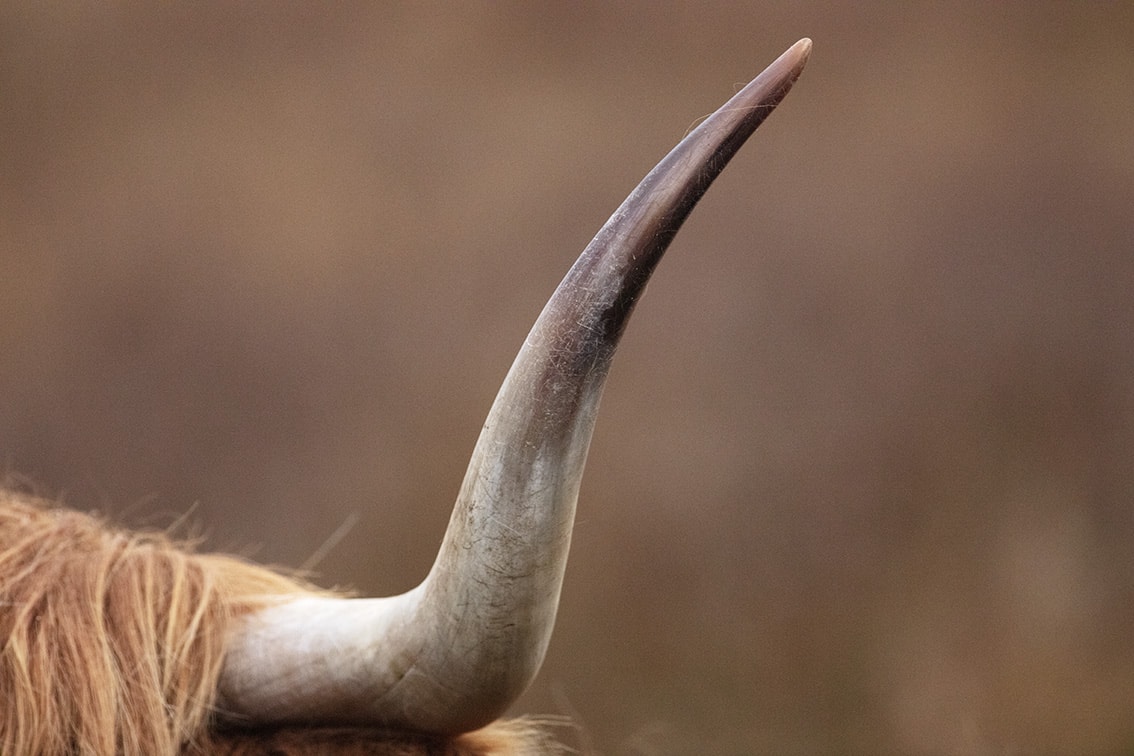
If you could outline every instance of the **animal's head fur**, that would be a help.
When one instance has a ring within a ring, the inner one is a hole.
[[[450,738],[394,732],[373,728],[283,728],[271,731],[248,731],[216,725],[216,693],[228,636],[244,614],[285,597],[314,592],[310,586],[274,571],[230,556],[195,553],[193,545],[159,532],[130,532],[113,528],[98,517],[56,507],[29,496],[0,489],[0,703],[0,754],[398,754],[468,755],[549,752],[553,744],[537,724],[526,720],[502,721],[476,732]]]

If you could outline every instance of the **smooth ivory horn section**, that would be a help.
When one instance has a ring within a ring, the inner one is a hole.
[[[493,405],[476,446],[437,559],[423,584],[403,595],[377,599],[298,598],[267,608],[248,618],[232,641],[222,675],[219,704],[224,717],[244,724],[375,724],[426,732],[457,733],[475,729],[499,717],[532,681],[543,659],[553,626],[569,547],[578,491],[602,390],[617,343],[645,283],[690,211],[733,155],[788,92],[809,57],[811,41],[800,40],[690,134],[652,170],[597,234],[551,297],[523,345]]]

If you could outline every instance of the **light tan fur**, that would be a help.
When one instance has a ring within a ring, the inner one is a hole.
[[[281,597],[315,591],[298,580],[230,556],[202,554],[162,533],[137,533],[113,529],[97,517],[47,505],[41,500],[0,489],[0,754],[70,755],[253,754],[362,754],[466,756],[554,753],[559,751],[538,725],[524,720],[495,723],[482,730],[451,739],[362,728],[293,729],[270,732],[227,730],[215,726],[215,694],[229,632],[244,614]]]
[[[292,729],[270,733],[222,733],[216,735],[208,753],[229,756],[307,756],[311,754],[331,754],[341,756],[519,756],[567,754],[568,750],[549,735],[548,726],[562,725],[562,722],[525,718],[497,721],[482,729],[453,738],[394,732],[380,729],[371,730],[351,728],[319,729]]]

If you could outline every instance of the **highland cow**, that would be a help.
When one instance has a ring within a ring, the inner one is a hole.
[[[232,557],[203,554],[162,534],[122,532],[97,519],[15,493],[0,494],[0,754],[528,754],[560,751],[539,720],[499,720],[534,678],[549,642],[567,558],[578,490],[603,385],[622,331],[646,282],[687,215],[739,147],[786,95],[808,59],[810,40],[801,40],[692,132],[643,180],[587,247],[548,302],[507,375],[478,441],[438,556],[423,584],[399,597],[364,599],[336,595]]]

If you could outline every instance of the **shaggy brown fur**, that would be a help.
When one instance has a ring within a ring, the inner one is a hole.
[[[222,555],[202,555],[160,533],[133,533],[113,529],[93,516],[51,507],[36,499],[0,490],[0,754],[217,754],[366,754],[463,756],[555,752],[555,748],[538,727],[523,720],[496,723],[480,731],[449,740],[374,730],[342,728],[255,733],[219,730],[211,725],[227,634],[243,614],[285,596],[310,592],[315,589],[265,568]]]

